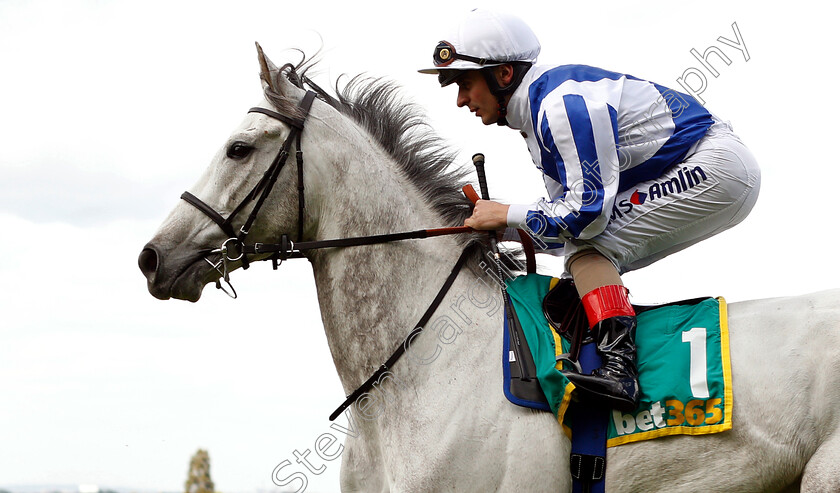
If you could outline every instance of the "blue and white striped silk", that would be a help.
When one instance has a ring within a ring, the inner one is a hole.
[[[590,239],[601,233],[607,226],[617,194],[641,182],[657,178],[673,165],[682,161],[693,144],[703,137],[713,122],[713,116],[691,96],[632,76],[583,65],[537,66],[530,70],[508,105],[508,125],[523,131],[534,163],[543,173],[549,197],[527,205],[515,204],[509,208],[508,223],[512,228],[525,225],[547,243],[559,244],[569,238]]]

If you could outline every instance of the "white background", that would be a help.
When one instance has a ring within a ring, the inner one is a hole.
[[[439,89],[433,76],[418,75],[450,20],[474,5],[467,2],[192,2],[28,1],[0,0],[0,377],[0,485],[88,483],[135,490],[182,491],[190,456],[200,447],[209,449],[216,489],[228,493],[278,489],[270,481],[275,465],[306,449],[330,427],[326,417],[344,398],[326,346],[307,262],[290,262],[276,273],[266,264],[233,275],[241,299],[233,301],[210,287],[198,304],[152,299],[135,261],[145,242],[260,95],[254,41],[259,41],[276,64],[299,60],[292,46],[312,54],[324,45],[317,80],[330,87],[341,73],[386,76],[405,87],[405,96],[426,108],[430,121],[467,162],[473,152],[485,152],[491,194],[503,201],[530,202],[545,193],[519,134],[503,128],[484,127],[464,109],[455,108],[455,88]],[[718,46],[731,58],[731,66],[712,58],[721,75],[710,77],[702,97],[712,111],[729,121],[758,158],[763,173],[762,194],[751,216],[739,227],[624,278],[638,303],[720,294],[732,301],[799,294],[838,286],[835,256],[836,113],[836,17],[815,2],[738,4],[728,2],[633,2],[482,2],[483,6],[517,9],[543,42],[542,63],[584,63],[626,73],[681,90],[676,81],[689,67],[702,68],[688,50]],[[337,491],[339,463],[334,461],[318,476],[309,473],[309,491]],[[751,59],[715,40],[720,36],[735,40],[731,23],[737,22]]]

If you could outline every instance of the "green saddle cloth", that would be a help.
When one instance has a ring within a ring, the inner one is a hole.
[[[641,396],[638,408],[632,414],[612,410],[609,426],[607,445],[612,446],[669,435],[682,434],[694,435],[715,433],[731,429],[732,400],[726,304],[724,298],[708,298],[692,304],[670,304],[645,310],[637,315],[636,344]],[[564,422],[574,386],[561,372],[562,364],[556,361],[556,356],[569,351],[570,342],[557,335],[545,319],[541,301],[558,280],[548,276],[530,274],[507,280],[508,292],[520,321],[536,365],[538,379],[553,412],[560,423]],[[563,427],[570,434],[569,427]]]

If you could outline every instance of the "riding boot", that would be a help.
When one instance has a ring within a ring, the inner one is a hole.
[[[590,330],[596,344],[596,352],[602,359],[602,366],[587,375],[568,371],[564,373],[585,398],[603,403],[625,412],[633,411],[637,407],[639,396],[638,376],[635,363],[636,349],[634,341],[636,322],[635,313],[627,297],[626,289],[620,284],[598,288],[585,295],[582,300],[590,325]]]

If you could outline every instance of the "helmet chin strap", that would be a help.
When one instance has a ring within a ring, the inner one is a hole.
[[[484,78],[491,94],[496,97],[499,104],[497,125],[503,126],[507,125],[506,114],[507,116],[507,109],[506,96],[512,91],[514,84],[512,83],[505,87],[502,87],[497,80],[491,66],[480,70],[480,72]]]
[[[504,97],[499,96],[498,99],[499,108],[498,113],[499,115],[496,123],[500,126],[507,126],[508,123],[506,119],[507,111],[507,104]]]
[[[483,76],[491,93],[496,97],[499,105],[497,125],[506,126],[508,123],[506,119],[507,113],[507,103],[506,99],[508,95],[512,94],[519,85],[524,77],[526,72],[531,68],[531,63],[512,62],[513,74],[511,82],[506,86],[501,86],[496,78],[492,67],[488,67],[480,70],[480,72]]]

